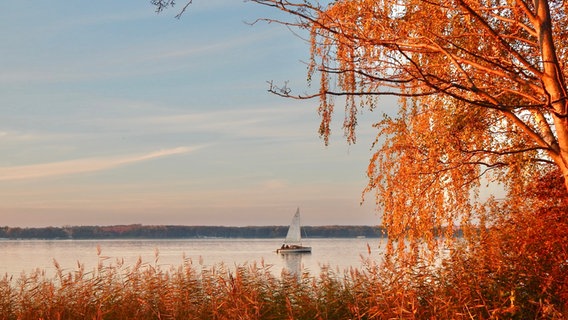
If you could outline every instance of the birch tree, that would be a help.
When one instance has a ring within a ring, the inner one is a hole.
[[[439,228],[469,223],[483,209],[475,203],[484,180],[500,182],[511,192],[522,189],[538,177],[556,170],[565,179],[557,188],[568,189],[568,106],[566,81],[568,50],[568,2],[556,0],[343,0],[320,2],[312,0],[249,0],[290,14],[288,21],[264,19],[308,32],[311,54],[308,78],[316,88],[313,93],[297,94],[289,88],[270,85],[270,91],[283,96],[301,99],[319,99],[320,133],[327,144],[336,104],[344,105],[345,115],[343,126],[347,140],[352,143],[356,140],[357,116],[362,109],[374,109],[383,95],[400,96],[398,116],[386,116],[377,122],[378,135],[368,170],[369,183],[364,192],[373,194],[379,208],[384,212],[383,223],[392,239],[409,239],[411,251],[418,252],[419,239],[433,239]],[[169,1],[158,1],[163,5],[170,5]]]
[[[565,81],[568,37],[566,9],[568,5],[562,1],[495,0],[491,1],[467,0],[442,1],[402,0],[347,0],[324,3],[309,1],[252,0],[257,3],[287,12],[294,18],[280,23],[309,30],[311,50],[310,76],[319,75],[319,91],[295,98],[320,98],[321,132],[325,140],[329,136],[331,119],[338,96],[344,97],[345,113],[344,129],[348,140],[354,143],[358,112],[363,108],[372,109],[381,95],[396,95],[402,98],[397,118],[386,117],[377,123],[379,139],[368,169],[369,182],[366,192],[374,192],[378,204],[384,212],[383,222],[390,236],[410,239],[411,247],[417,251],[419,237],[434,237],[436,228],[467,222],[481,209],[470,200],[478,195],[482,176],[501,182],[510,190],[519,189],[543,173],[558,168],[564,177],[568,177],[568,105]],[[292,92],[273,87],[274,93],[293,97]],[[568,178],[558,188],[568,188]]]

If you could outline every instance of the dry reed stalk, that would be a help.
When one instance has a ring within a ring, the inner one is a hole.
[[[545,300],[537,301],[533,307],[518,306],[517,301],[538,295],[539,285],[528,286],[531,282],[524,283],[521,292],[518,279],[533,280],[525,274],[521,275],[503,261],[485,257],[476,258],[471,252],[458,250],[435,269],[419,264],[406,268],[391,268],[368,261],[360,268],[339,272],[325,267],[316,278],[307,272],[300,274],[283,274],[277,278],[264,263],[228,267],[222,264],[197,270],[190,259],[184,259],[182,265],[177,267],[161,267],[157,258],[152,265],[139,260],[134,266],[125,266],[122,260],[111,263],[101,255],[99,265],[92,271],[86,272],[81,264],[73,271],[65,271],[55,262],[56,274],[53,278],[38,270],[15,279],[4,276],[0,281],[0,320],[79,319],[260,319],[466,319],[513,318],[517,315],[544,315],[550,319],[563,319],[561,303]],[[491,266],[496,260],[503,270]]]

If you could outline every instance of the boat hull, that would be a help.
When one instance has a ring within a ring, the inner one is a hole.
[[[281,254],[294,253],[311,253],[311,247],[297,246],[299,247],[281,248],[276,250],[276,252]]]

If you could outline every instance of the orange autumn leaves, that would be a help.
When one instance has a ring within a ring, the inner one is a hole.
[[[496,3],[471,0],[445,1],[352,0],[336,1],[327,5],[312,2],[258,0],[257,3],[275,7],[294,16],[298,20],[288,25],[309,29],[311,46],[310,79],[317,73],[320,79],[318,92],[311,97],[320,97],[321,133],[327,143],[337,98],[344,98],[345,116],[343,127],[348,142],[356,142],[357,115],[364,108],[375,109],[382,95],[400,96],[398,113],[392,112],[377,123],[378,132],[374,154],[368,167],[369,184],[365,191],[374,195],[390,237],[398,240],[403,252],[408,243],[411,252],[417,252],[419,242],[427,240],[431,249],[435,248],[435,238],[444,229],[449,237],[454,227],[470,228],[484,217],[482,199],[478,197],[482,189],[493,188],[497,182],[505,191],[530,182],[558,167],[562,175],[568,175],[568,108],[565,78],[567,71],[559,62],[568,58],[566,7],[555,2],[503,1]]]

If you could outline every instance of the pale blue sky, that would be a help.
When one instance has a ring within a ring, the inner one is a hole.
[[[267,93],[267,80],[290,81],[290,86],[300,92],[306,91],[306,66],[301,62],[308,59],[308,45],[284,27],[274,24],[248,25],[244,22],[263,17],[277,18],[279,13],[239,0],[196,0],[181,20],[174,19],[175,9],[156,16],[149,1],[68,1],[10,2],[0,13],[0,151],[0,225],[17,226],[103,225],[116,224],[251,225],[286,225],[299,205],[306,225],[361,224],[371,225],[380,223],[370,198],[364,207],[359,206],[360,194],[366,183],[365,171],[375,130],[371,126],[381,111],[361,115],[358,144],[350,146],[344,142],[340,126],[343,118],[342,107],[339,102],[331,145],[326,148],[318,135],[317,101],[301,101],[285,99]]]

